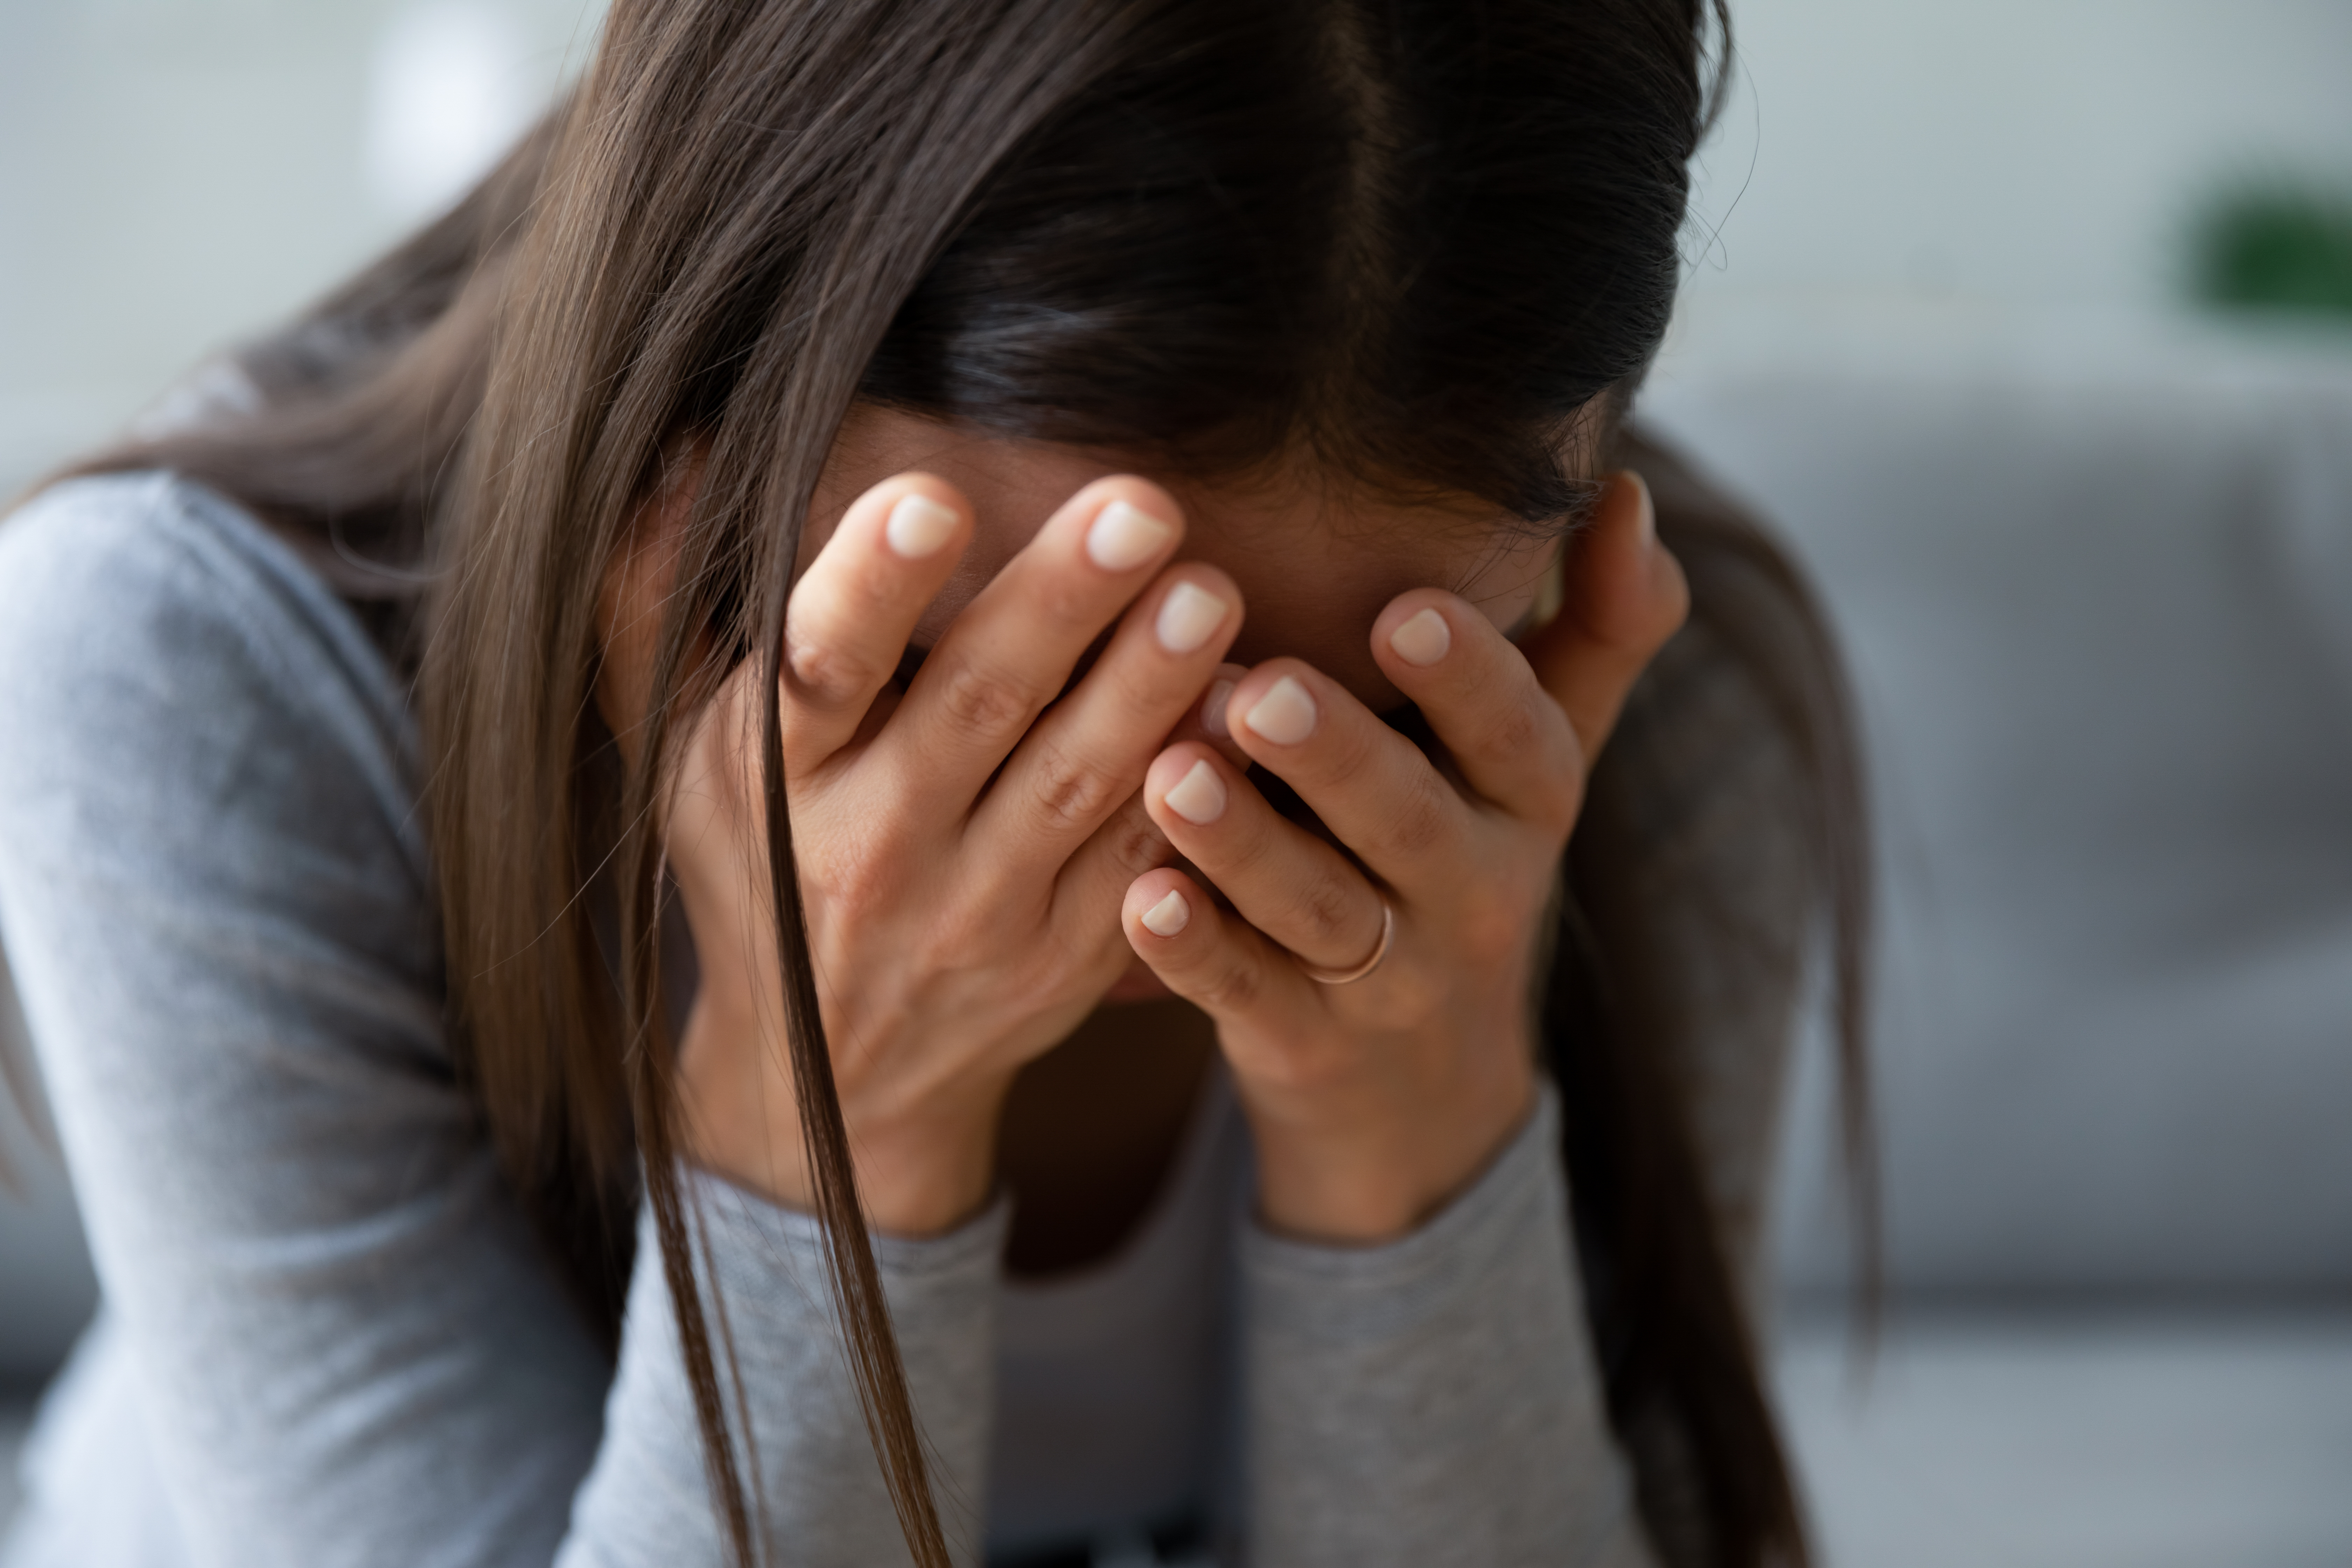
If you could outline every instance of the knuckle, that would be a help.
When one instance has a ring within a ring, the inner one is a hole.
[[[1106,850],[1118,872],[1129,879],[1168,863],[1173,847],[1146,812],[1139,805],[1118,813],[1106,828]]]
[[[1300,894],[1293,915],[1306,935],[1318,945],[1327,945],[1343,940],[1354,923],[1357,903],[1349,889],[1332,878],[1321,878]]]
[[[787,653],[796,695],[816,706],[836,706],[852,700],[877,682],[871,667],[862,660],[822,641],[794,642]]]
[[[897,563],[877,552],[863,558],[848,575],[848,591],[860,605],[868,609],[882,609],[896,604],[907,592],[907,573]]]
[[[1334,781],[1370,776],[1379,761],[1378,751],[1385,742],[1396,738],[1383,728],[1376,731],[1347,725],[1319,754],[1310,752],[1310,768],[1318,777]]]
[[[955,726],[982,738],[996,739],[1019,731],[1028,721],[1030,703],[1027,693],[999,672],[965,656],[950,656],[941,676],[938,699],[940,709]]]
[[[1511,763],[1541,751],[1545,729],[1531,700],[1511,703],[1486,725],[1477,745],[1482,759],[1496,763]]]
[[[1041,738],[1034,771],[1034,794],[1037,804],[1051,821],[1064,826],[1084,826],[1097,820],[1118,798],[1119,781],[1095,759]]]
[[[1264,979],[1255,964],[1230,956],[1216,962],[1200,979],[1193,989],[1196,999],[1204,1006],[1215,1012],[1240,1013],[1253,1009],[1264,991]]]
[[[1049,574],[1035,586],[1033,609],[1045,622],[1057,629],[1093,631],[1103,618],[1098,592],[1085,583],[1063,575]]]
[[[930,962],[942,968],[968,971],[997,967],[1002,921],[984,908],[963,904],[939,917],[927,940]]]
[[[847,921],[870,920],[894,907],[901,873],[897,858],[875,845],[863,844],[835,850],[811,878],[823,890],[824,900],[834,912]]]
[[[1452,837],[1453,816],[1438,792],[1442,785],[1433,776],[1425,773],[1417,777],[1384,819],[1381,847],[1387,856],[1402,860],[1416,860],[1434,851]]]

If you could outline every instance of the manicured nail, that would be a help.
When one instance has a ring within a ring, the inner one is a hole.
[[[1310,694],[1295,679],[1285,675],[1243,717],[1249,730],[1271,742],[1287,745],[1299,743],[1313,734],[1318,720],[1318,710]]]
[[[1230,738],[1230,730],[1225,716],[1226,709],[1236,684],[1233,679],[1220,679],[1211,685],[1203,700],[1201,712],[1201,722],[1206,731],[1216,738]]]
[[[1449,625],[1433,608],[1424,608],[1394,629],[1389,639],[1393,651],[1409,664],[1423,668],[1433,666],[1444,658],[1450,648],[1451,636]]]
[[[1086,538],[1086,552],[1094,563],[1107,571],[1122,572],[1137,567],[1159,553],[1176,533],[1173,525],[1143,511],[1124,500],[1114,500],[1104,507],[1089,527]]]
[[[1157,638],[1167,652],[1179,656],[1194,651],[1205,643],[1226,618],[1227,605],[1221,598],[1189,582],[1179,582],[1164,599],[1155,620]]]
[[[1185,820],[1196,826],[1205,826],[1219,820],[1227,806],[1227,791],[1214,770],[1204,761],[1197,761],[1194,766],[1163,798],[1168,807]]]
[[[1645,480],[1636,470],[1623,470],[1639,491],[1638,530],[1641,542],[1645,550],[1654,545],[1656,541],[1654,506],[1654,500]]]
[[[1171,889],[1140,916],[1140,923],[1154,934],[1164,938],[1177,935],[1188,925],[1191,912],[1188,902],[1179,891]]]
[[[886,538],[892,551],[904,559],[920,560],[935,552],[946,543],[960,521],[956,510],[923,495],[910,494],[898,500],[889,511],[886,524]]]

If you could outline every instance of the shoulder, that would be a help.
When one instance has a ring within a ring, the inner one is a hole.
[[[132,677],[175,686],[184,681],[262,683],[308,705],[349,704],[365,710],[396,750],[410,747],[404,701],[385,663],[352,614],[285,542],[243,509],[204,488],[165,473],[139,473],[70,479],[43,492],[0,523],[0,685],[13,700],[40,693],[50,675],[110,681]],[[161,655],[174,662],[160,668],[139,668],[140,659]]]
[[[12,855],[34,843],[83,856],[133,858],[123,870],[152,875],[157,854],[175,849],[185,869],[257,870],[251,855],[263,839],[378,862],[381,873],[421,884],[425,868],[415,808],[415,739],[402,691],[354,616],[285,544],[246,511],[210,491],[164,473],[76,479],[49,489],[0,524],[0,833]]]

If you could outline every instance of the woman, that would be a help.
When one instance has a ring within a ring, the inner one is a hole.
[[[1801,950],[1816,907],[1832,908],[1850,1009],[1857,910],[1851,765],[1832,662],[1801,591],[1767,545],[1643,452],[1660,495],[1609,466],[1671,305],[1688,158],[1704,124],[1700,10],[1675,0],[1379,5],[1349,0],[624,1],[573,100],[454,214],[206,383],[172,421],[51,489],[0,533],[0,910],[109,1302],[48,1405],[11,1563],[1042,1563],[1205,1552],[1258,1563],[1754,1562],[1804,1551],[1738,1286]],[[1585,768],[1685,604],[1601,771]]]

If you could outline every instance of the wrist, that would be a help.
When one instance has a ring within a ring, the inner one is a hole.
[[[1297,1238],[1349,1246],[1376,1246],[1397,1241],[1419,1228],[1475,1182],[1524,1125],[1538,1102],[1532,1058],[1519,1054],[1440,1087],[1374,1096],[1328,1095],[1312,1107],[1259,1102],[1243,1087],[1257,1149],[1259,1214],[1270,1230]]]
[[[955,1123],[938,1119],[922,1126],[882,1133],[853,1124],[847,1128],[860,1203],[869,1227],[881,1235],[919,1239],[954,1231],[985,1205],[994,1184],[993,1118],[968,1118]],[[816,1178],[796,1115],[775,1118],[754,1137],[717,1135],[698,1118],[690,1123],[683,1153],[690,1162],[778,1205],[814,1214],[818,1208]]]
[[[782,1041],[760,1026],[755,1013],[712,1005],[707,994],[692,1010],[681,1045],[682,1154],[693,1163],[781,1206],[814,1213],[818,1207],[817,1184]],[[868,1226],[882,1234],[918,1239],[956,1229],[984,1205],[993,1186],[995,1134],[1004,1085],[980,1086],[878,1113],[858,1114],[845,1100],[844,1119],[860,1201]]]
[[[849,1125],[849,1139],[862,1204],[870,1227],[886,1236],[914,1239],[940,1236],[960,1227],[985,1206],[994,1188],[996,1137],[1002,1094],[977,1102],[937,1107],[885,1123],[860,1121]]]

